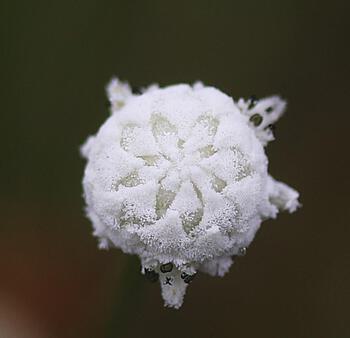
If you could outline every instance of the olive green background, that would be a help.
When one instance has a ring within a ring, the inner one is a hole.
[[[348,1],[298,1],[294,0],[248,1],[78,1],[0,1],[1,73],[0,304],[0,338],[131,337],[195,337],[350,338],[349,189],[349,10]],[[179,311],[163,308],[159,287],[144,281],[136,258],[124,255],[117,250],[99,251],[91,234],[91,225],[84,216],[81,184],[84,162],[79,156],[79,147],[89,134],[95,133],[108,115],[104,87],[113,74],[128,81],[137,88],[156,82],[163,85],[200,80],[221,89],[235,98],[279,94],[288,100],[288,111],[277,125],[276,141],[269,145],[270,171],[276,178],[286,182],[301,192],[302,209],[293,215],[282,214],[278,219],[265,222],[245,256],[237,260],[229,273],[222,279],[200,274],[189,287],[183,308]]]

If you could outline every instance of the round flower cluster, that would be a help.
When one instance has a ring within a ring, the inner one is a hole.
[[[272,125],[285,110],[285,102],[278,97],[271,97],[260,100],[253,98],[237,102],[217,89],[197,83],[192,86],[182,84],[163,88],[152,86],[139,95],[134,95],[127,84],[115,79],[106,87],[111,106],[111,115],[99,130],[96,136],[89,137],[81,151],[87,161],[83,183],[87,214],[94,226],[94,233],[99,239],[101,248],[120,247],[125,253],[136,254],[141,258],[142,272],[151,281],[160,280],[165,305],[177,308],[181,307],[187,286],[193,279],[197,271],[222,276],[227,272],[233,261],[232,257],[244,254],[263,220],[276,217],[279,210],[294,211],[298,206],[298,193],[283,183],[275,181],[268,173],[268,161],[263,148],[273,138]]]

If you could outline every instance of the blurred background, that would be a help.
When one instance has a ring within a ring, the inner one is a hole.
[[[197,337],[342,338],[350,337],[349,165],[349,8],[348,1],[277,1],[116,1],[1,1],[1,76],[0,301],[0,338],[24,338]],[[183,308],[179,311],[164,308],[158,284],[148,284],[140,273],[137,257],[123,255],[119,250],[99,251],[88,220],[84,217],[81,181],[85,162],[79,156],[79,147],[89,135],[95,133],[108,114],[104,87],[114,74],[138,88],[155,82],[163,85],[200,80],[217,87],[235,98],[279,94],[288,100],[288,112],[277,125],[276,140],[269,145],[270,173],[300,191],[303,208],[291,215],[281,214],[278,219],[265,221],[245,257],[236,261],[229,274],[222,279],[200,274],[189,287]]]

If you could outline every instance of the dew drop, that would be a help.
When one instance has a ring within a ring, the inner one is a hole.
[[[263,119],[263,117],[259,114],[255,113],[257,114],[253,114],[250,118],[249,120],[257,127],[258,126],[262,123]]]
[[[181,278],[185,281],[184,282],[188,284],[195,278],[196,274],[194,274],[190,275],[184,272],[181,274]]]
[[[166,273],[171,272],[173,268],[173,264],[170,262],[165,264],[164,264],[160,266],[160,270],[162,273]]]

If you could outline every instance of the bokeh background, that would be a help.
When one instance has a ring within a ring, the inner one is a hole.
[[[1,73],[0,304],[0,338],[28,338],[195,337],[350,338],[349,199],[349,31],[349,5],[347,1],[272,0],[268,1],[101,1],[94,0],[62,1],[1,1]],[[104,87],[114,74],[140,88],[154,82],[164,85],[200,80],[221,89],[235,98],[279,94],[289,101],[288,111],[277,126],[276,141],[269,145],[270,171],[277,178],[300,190],[303,208],[293,215],[282,214],[277,220],[266,221],[245,256],[236,261],[229,274],[222,279],[199,275],[189,288],[183,308],[179,311],[163,308],[158,284],[148,284],[140,273],[137,258],[124,255],[119,250],[99,251],[88,220],[84,217],[81,183],[84,163],[79,154],[79,147],[89,134],[95,133],[108,114]]]

